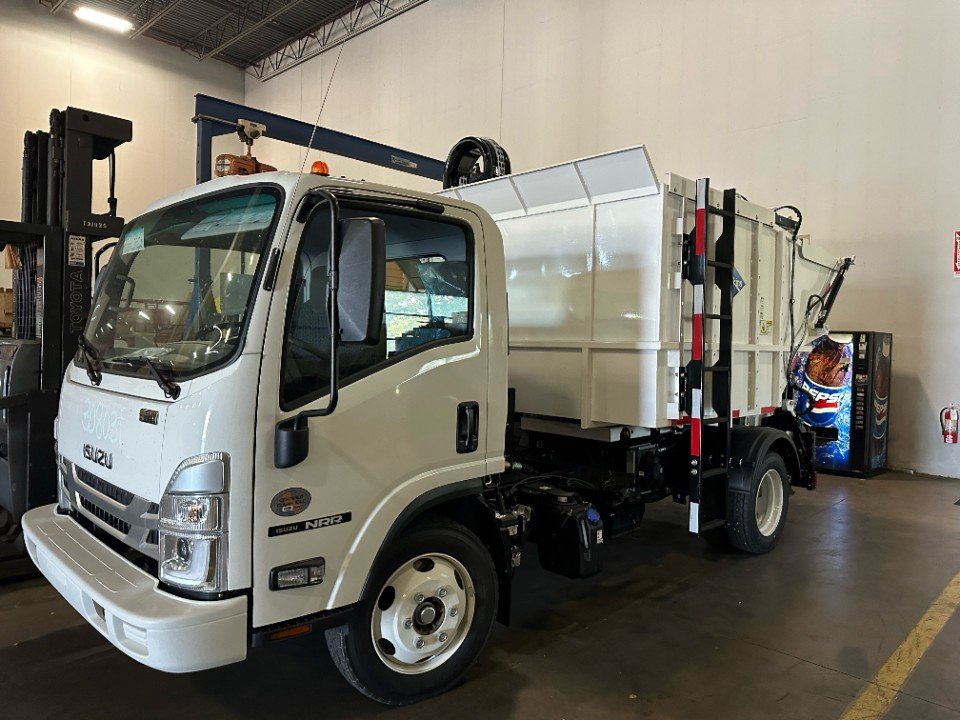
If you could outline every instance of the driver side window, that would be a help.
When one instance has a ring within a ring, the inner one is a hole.
[[[421,214],[343,207],[341,218],[377,216],[386,226],[386,273],[384,314],[379,341],[372,345],[344,344],[339,347],[339,380],[344,384],[369,374],[379,368],[442,343],[462,341],[472,336],[472,291],[474,279],[472,239],[462,225],[426,217]],[[316,214],[303,234],[292,281],[282,365],[281,404],[287,410],[320,397],[329,391],[331,350],[327,270],[329,243],[329,215],[321,212]]]

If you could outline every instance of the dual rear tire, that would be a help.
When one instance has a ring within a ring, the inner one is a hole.
[[[749,487],[746,491],[732,489],[728,490],[726,533],[729,542],[738,549],[753,554],[762,554],[771,551],[780,539],[786,522],[791,491],[788,471],[783,457],[774,451],[765,455],[752,470]]]

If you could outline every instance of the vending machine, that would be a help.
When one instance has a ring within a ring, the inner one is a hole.
[[[832,332],[818,336],[795,356],[791,371],[791,376],[798,415],[816,434],[815,458],[818,469],[828,473],[870,477],[886,470],[889,420],[889,396],[892,350],[892,334],[869,331],[847,332]]]

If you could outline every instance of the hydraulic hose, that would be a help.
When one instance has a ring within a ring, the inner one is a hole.
[[[451,150],[446,161],[443,184],[444,189],[468,184],[510,174],[511,170],[509,157],[505,150],[495,141],[487,137],[472,136],[461,139]]]

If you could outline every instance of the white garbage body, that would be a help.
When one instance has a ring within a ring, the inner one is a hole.
[[[692,285],[681,277],[682,237],[693,229],[695,218],[695,182],[670,173],[659,182],[644,147],[640,146],[447,190],[440,193],[478,204],[490,213],[504,237],[510,325],[509,385],[516,390],[516,410],[529,415],[578,421],[582,429],[616,426],[663,428],[684,422],[680,398],[680,369],[690,360]],[[764,416],[780,406],[786,383],[784,368],[792,346],[789,306],[793,244],[790,233],[775,224],[774,211],[737,198],[734,265],[745,284],[733,301],[732,409],[735,417]],[[839,262],[803,238],[798,242],[793,277],[796,334],[804,334],[804,314],[811,296],[824,293]],[[720,294],[708,267],[705,301],[706,313],[719,313]],[[716,355],[718,323],[707,321],[705,335],[708,365]],[[723,221],[719,215],[709,214],[707,253],[710,258]],[[721,208],[722,189],[711,188],[709,204]],[[712,415],[710,378],[705,386],[706,416]]]

